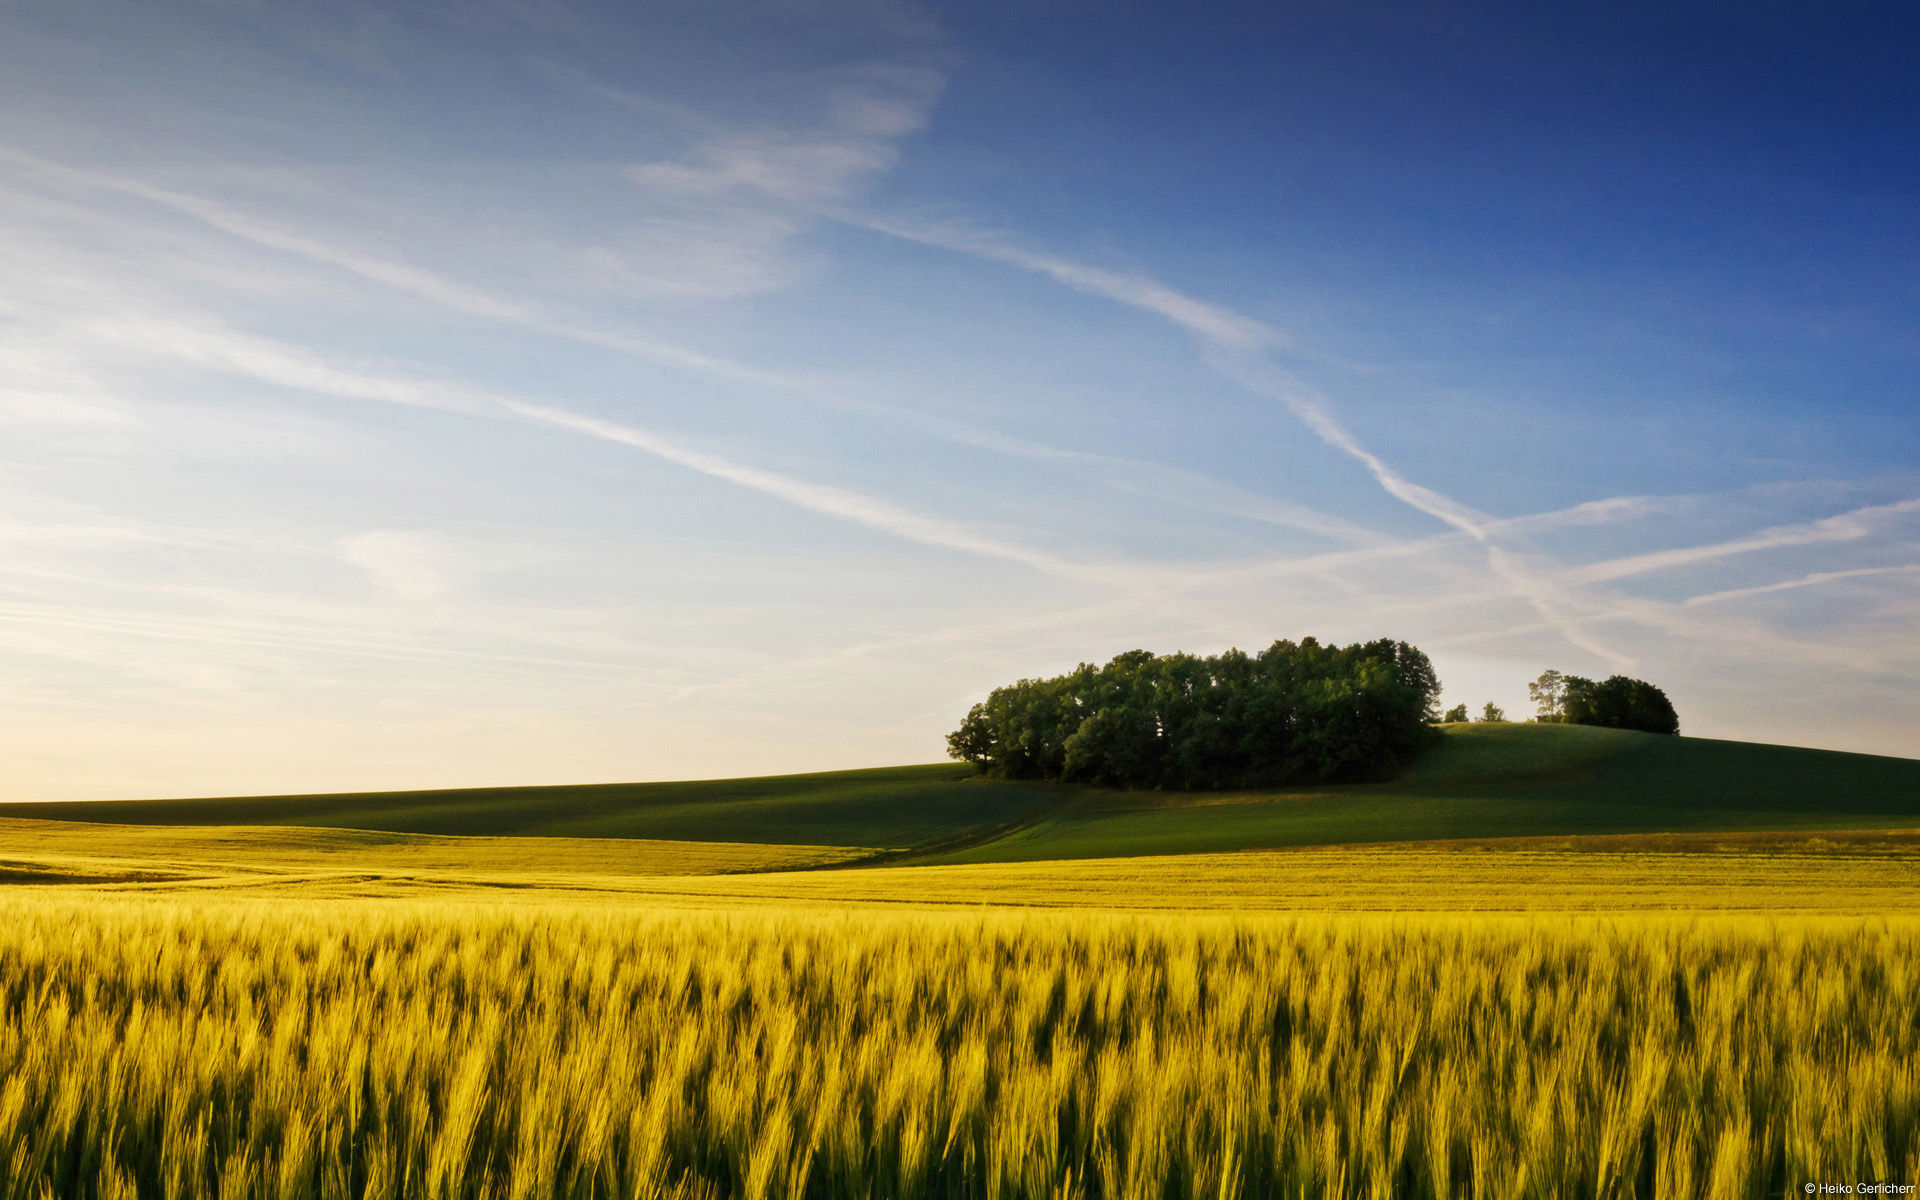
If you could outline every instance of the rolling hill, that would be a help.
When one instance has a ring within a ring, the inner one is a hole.
[[[846,848],[817,861],[981,862],[1199,853],[1301,846],[1505,837],[1920,828],[1920,760],[1565,726],[1472,724],[1444,727],[1442,742],[1391,783],[1266,791],[1209,793],[1130,792],[980,779],[954,764],[696,782],[7,805],[5,817],[138,826],[300,827],[495,838],[580,838]]]
[[[1055,801],[1045,787],[973,779],[970,767],[952,763],[798,775],[667,783],[615,784],[14,805],[0,809],[2,816],[142,825],[290,826],[463,836],[601,838],[850,846],[876,850],[905,850],[975,836],[1020,821]]]
[[[1239,793],[1078,792],[1033,822],[985,844],[957,849],[938,861],[983,862],[1210,852],[1295,846],[1485,838],[1618,834],[1898,829],[1920,828],[1920,760],[1568,726],[1473,724],[1446,727],[1444,741],[1399,778],[1382,784]]]

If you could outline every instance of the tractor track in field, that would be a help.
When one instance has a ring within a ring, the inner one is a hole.
[[[801,869],[811,871],[828,871],[902,865],[921,859],[979,847],[1029,828],[1067,807],[1075,797],[1065,789],[1037,783],[1036,788],[1044,788],[1049,794],[1044,803],[1013,819],[987,828],[969,830],[951,837],[909,848],[877,851],[871,855]]]

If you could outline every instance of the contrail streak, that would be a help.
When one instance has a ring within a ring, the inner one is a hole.
[[[1473,538],[1485,548],[1490,569],[1576,646],[1619,666],[1631,665],[1631,659],[1591,637],[1582,628],[1572,596],[1494,543],[1490,529],[1499,522],[1403,476],[1373,452],[1332,415],[1324,399],[1297,382],[1265,357],[1265,349],[1283,339],[1274,329],[1228,309],[1194,299],[1147,278],[1110,272],[1019,246],[995,234],[946,226],[928,226],[874,217],[836,214],[840,220],[880,233],[1002,263],[1047,276],[1066,285],[1163,318],[1194,336],[1201,346],[1203,360],[1212,369],[1250,391],[1279,402],[1326,445],[1359,462],[1387,494]]]

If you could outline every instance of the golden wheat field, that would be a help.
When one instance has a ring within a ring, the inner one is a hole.
[[[754,905],[725,908],[443,900],[88,893],[74,887],[0,892],[0,1197],[760,1197],[1769,1196],[1813,1180],[1920,1179],[1920,925],[1899,916],[1149,914]]]

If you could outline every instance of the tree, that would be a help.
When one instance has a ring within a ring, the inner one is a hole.
[[[1300,642],[1278,641],[1257,656],[1234,650],[1213,657],[1129,651],[1100,666],[1085,664],[1054,679],[1026,679],[996,689],[972,709],[948,741],[950,754],[989,774],[1013,779],[1061,779],[1124,787],[1209,788],[1384,777],[1399,769],[1433,739],[1440,684],[1426,655],[1413,646],[1389,640],[1330,647],[1308,637]]]
[[[1503,710],[1492,702],[1486,702],[1479,720],[1486,723],[1504,722],[1506,718]]]
[[[1568,676],[1565,681],[1564,720],[1573,723],[1677,736],[1679,729],[1677,713],[1662,689],[1645,681],[1615,675],[1597,683],[1580,677]]]
[[[1528,686],[1529,697],[1537,706],[1536,719],[1542,722],[1557,722],[1564,719],[1565,677],[1559,671],[1550,669]]]
[[[1396,675],[1401,684],[1416,691],[1423,698],[1425,719],[1432,723],[1439,713],[1440,682],[1429,658],[1425,653],[1404,642],[1382,642],[1372,643],[1368,649],[1381,648],[1391,657]]]
[[[984,704],[976,704],[972,708],[958,730],[948,736],[947,741],[950,757],[971,763],[983,769],[994,759],[993,723]]]
[[[1597,686],[1592,680],[1577,676],[1568,675],[1563,677],[1561,704],[1561,720],[1566,723],[1585,724],[1595,724],[1590,719],[1594,690]]]
[[[1461,702],[1445,712],[1444,721],[1448,723],[1464,723],[1470,720],[1467,704]]]

